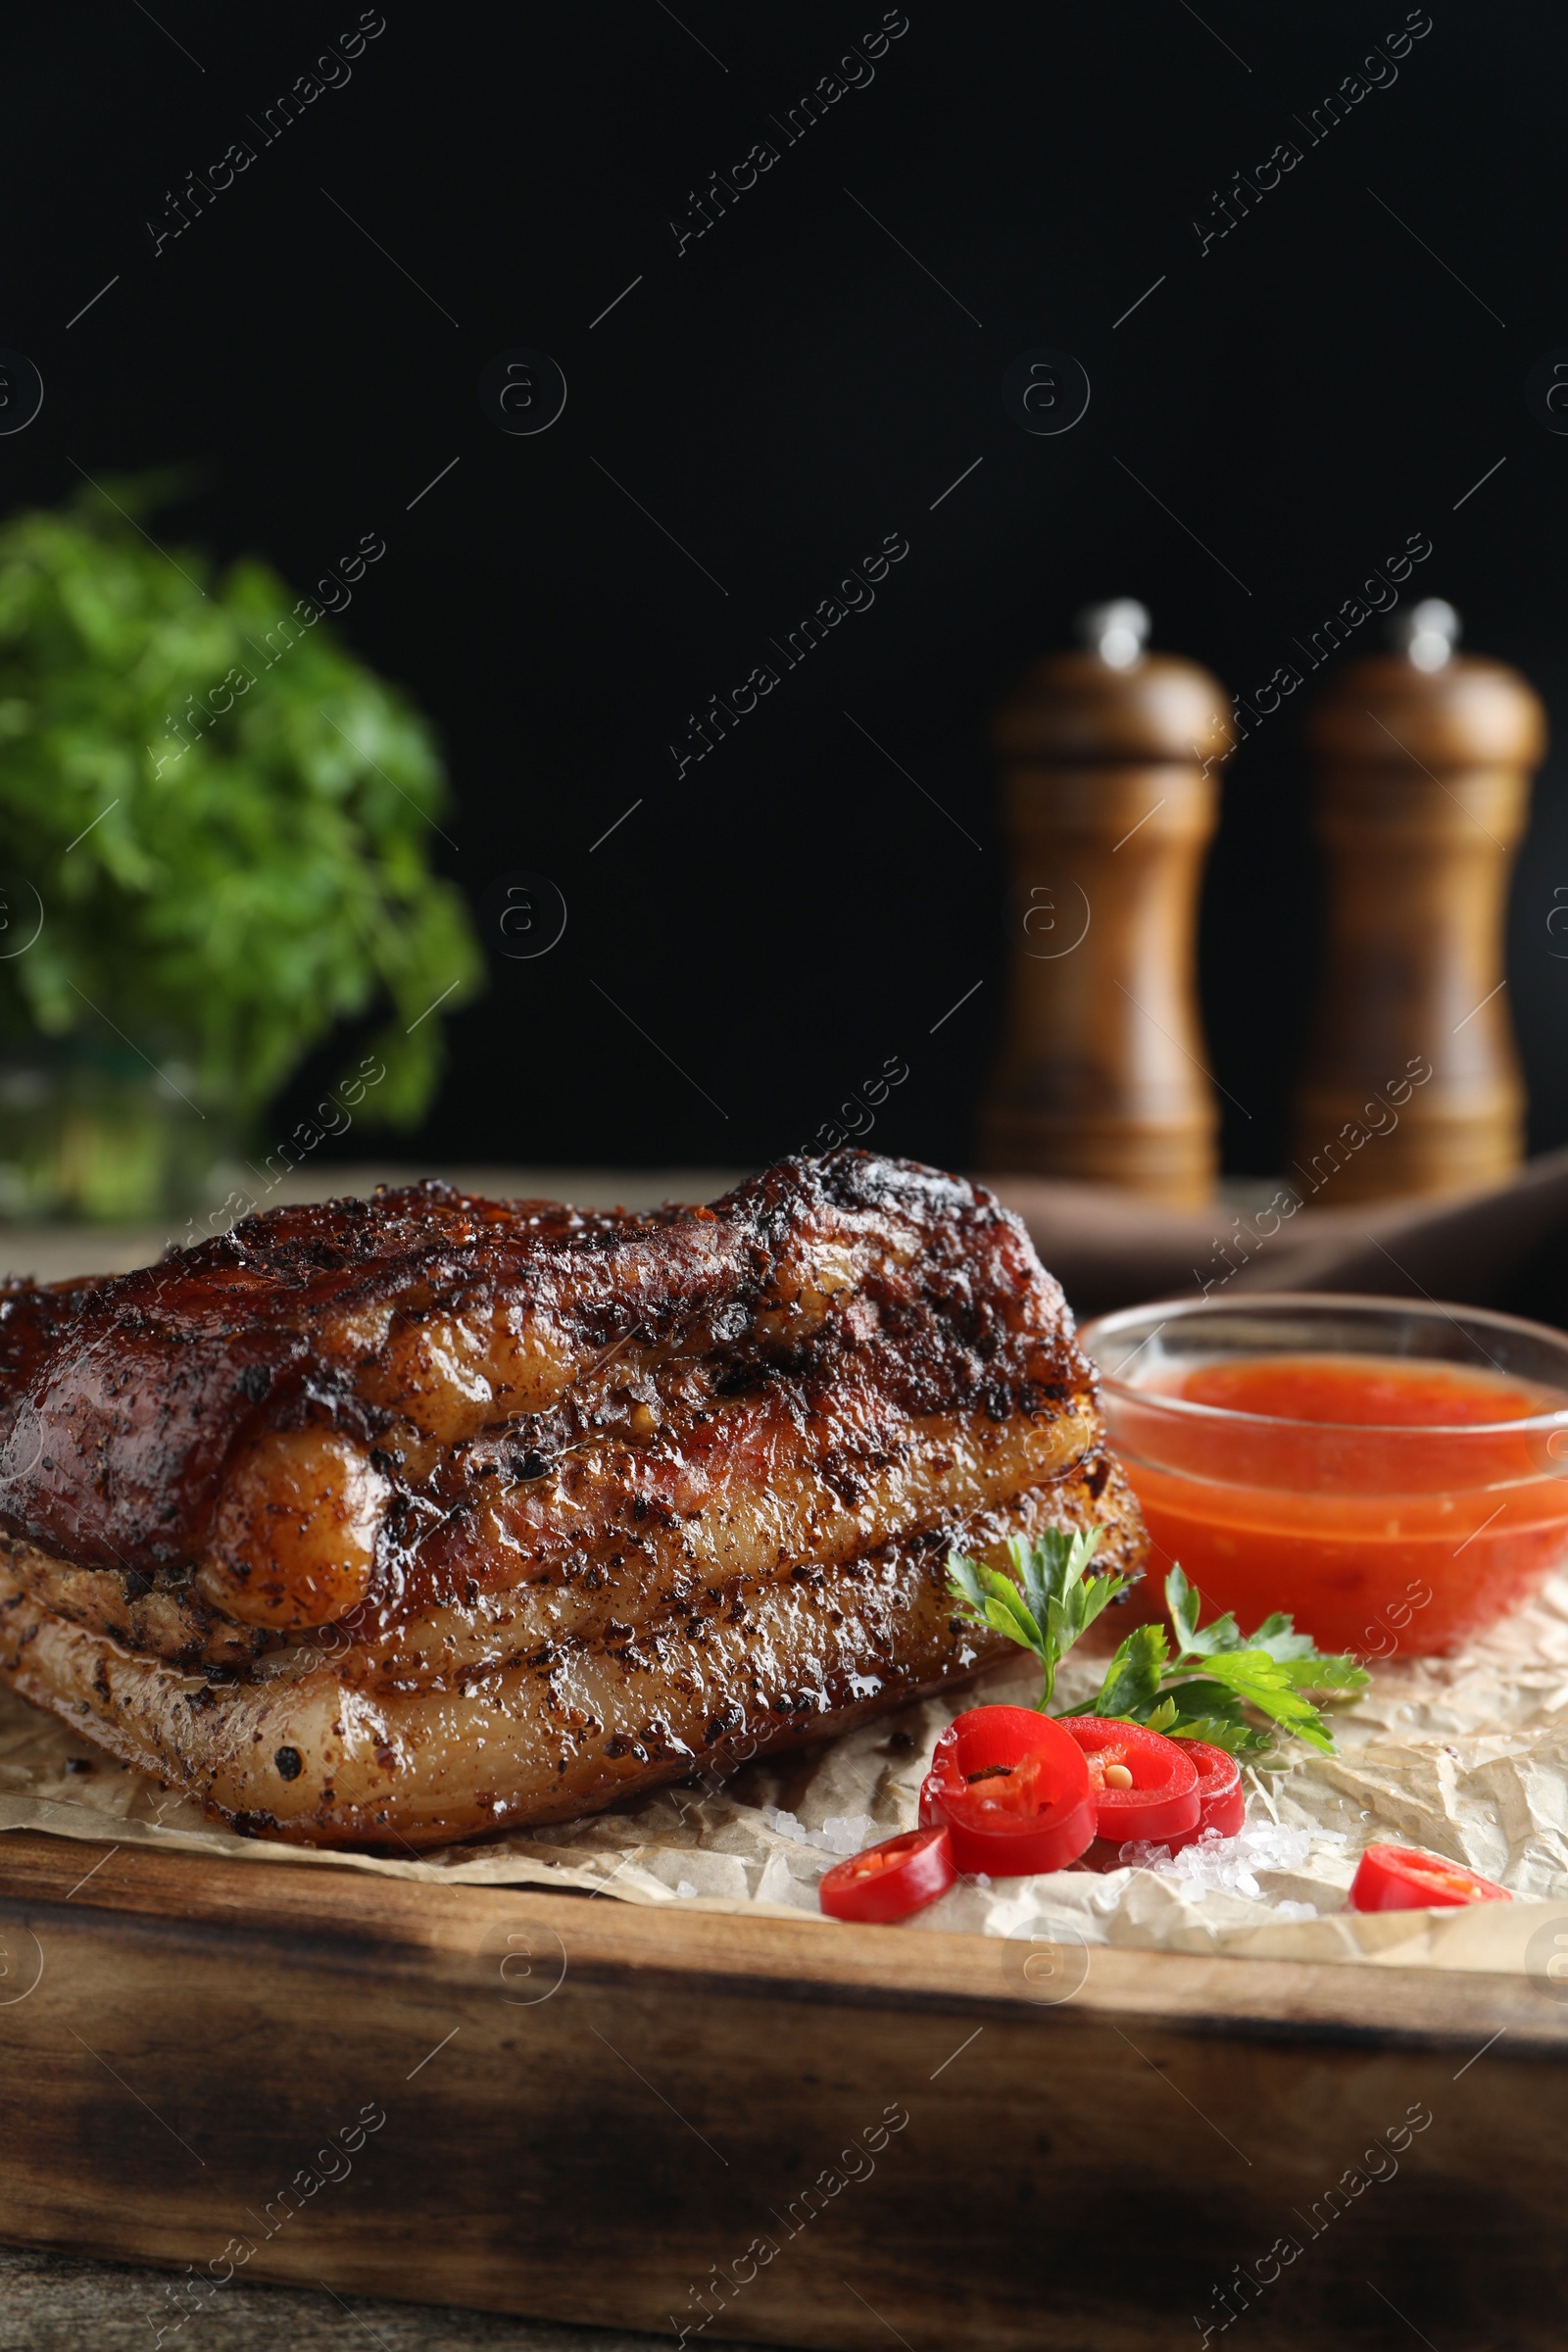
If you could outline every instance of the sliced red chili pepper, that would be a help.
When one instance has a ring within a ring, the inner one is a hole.
[[[1197,1766],[1200,1814],[1196,1828],[1155,1840],[1174,1853],[1196,1842],[1211,1830],[1226,1838],[1234,1837],[1245,1825],[1245,1796],[1238,1760],[1226,1751],[1203,1741],[1185,1740],[1179,1743]],[[1082,1867],[1102,1873],[1122,1867],[1122,1841],[1099,1836],[1082,1859]]]
[[[1236,1836],[1245,1825],[1246,1799],[1238,1759],[1222,1748],[1195,1740],[1183,1740],[1179,1745],[1191,1756],[1198,1770],[1197,1793],[1200,1801],[1200,1817],[1197,1828],[1164,1840],[1177,1852],[1212,1830],[1227,1838]]]
[[[955,1884],[956,1872],[947,1829],[929,1826],[892,1838],[833,1866],[819,1883],[821,1911],[836,1918],[861,1922],[890,1923],[906,1917],[936,1899]]]
[[[1363,1851],[1348,1897],[1350,1908],[1367,1912],[1427,1907],[1458,1907],[1473,1903],[1514,1899],[1510,1891],[1464,1866],[1422,1851],[1386,1844],[1372,1844]]]
[[[963,1712],[940,1737],[921,1792],[921,1821],[947,1825],[957,1869],[1000,1877],[1021,1876],[1063,1869],[1088,1847],[1096,1829],[1087,1757],[1060,1722],[1028,1708],[986,1706]]]
[[[1198,1765],[1187,1751],[1190,1743],[1174,1741],[1143,1725],[1119,1719],[1089,1716],[1064,1719],[1062,1727],[1086,1753],[1096,1805],[1098,1837],[1119,1844],[1131,1840],[1165,1842],[1199,1826]]]

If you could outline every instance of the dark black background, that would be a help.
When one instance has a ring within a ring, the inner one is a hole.
[[[1434,7],[1431,32],[1233,234],[1201,256],[1190,224],[1238,167],[1250,172],[1407,12],[1326,0],[1309,11],[1131,0],[1112,8],[908,6],[908,31],[705,238],[675,252],[691,192],[733,164],[883,16],[879,6],[726,7],[621,0],[571,8],[387,4],[352,77],[268,147],[249,125],[360,10],[81,0],[9,17],[1,150],[7,230],[0,339],[36,359],[48,391],[37,424],[0,444],[0,501],[56,502],[80,478],[195,459],[206,486],[154,526],[164,543],[265,555],[302,589],[368,529],[389,543],[342,624],[357,651],[410,690],[440,729],[460,806],[436,856],[473,897],[515,868],[554,878],[570,906],[566,937],[537,962],[492,960],[489,994],[454,1021],[445,1093],[407,1155],[437,1161],[757,1162],[802,1142],[890,1054],[911,1067],[876,1134],[886,1148],[962,1164],[1001,1007],[1004,872],[984,726],[1024,658],[1064,642],[1085,598],[1136,593],[1153,609],[1156,638],[1247,692],[1414,530],[1436,543],[1418,584],[1458,604],[1470,646],[1519,663],[1565,724],[1561,522],[1568,445],[1533,422],[1522,394],[1529,364],[1568,338],[1561,176],[1564,31],[1546,5]],[[1270,1170],[1311,978],[1316,921],[1297,698],[1234,762],[1204,900],[1202,998],[1216,1074],[1252,1115],[1228,1112],[1228,1165]],[[1563,768],[1544,770],[1514,897],[1509,992],[1529,1064],[1536,1148],[1568,1138],[1567,974],[1545,925],[1568,857]],[[911,543],[869,612],[850,619],[711,757],[677,780],[666,744],[891,530]],[[1060,438],[1026,437],[1000,404],[1006,364],[1039,344],[1076,353],[1094,384],[1083,423]],[[553,353],[570,384],[564,416],[547,434],[509,438],[480,415],[481,368],[515,344]],[[147,221],[238,137],[258,161],[155,258]],[[849,710],[956,822],[848,723]]]

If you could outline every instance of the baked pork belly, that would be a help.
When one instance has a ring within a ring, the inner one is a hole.
[[[1009,1537],[1099,1522],[1108,1562],[1133,1570],[1146,1548],[1136,1503],[1106,1447],[1093,1381],[1058,1284],[1040,1267],[1023,1228],[985,1190],[918,1165],[847,1151],[782,1162],[712,1204],[638,1215],[465,1197],[439,1183],[267,1212],[146,1269],[102,1281],[0,1293],[0,1670],[21,1694],[247,1833],[318,1844],[414,1846],[589,1813],[665,1783],[831,1733],[973,1672],[1008,1646],[956,1619],[945,1580],[954,1545],[1004,1567]]]

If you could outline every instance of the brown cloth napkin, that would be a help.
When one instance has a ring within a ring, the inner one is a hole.
[[[1449,1302],[1488,1305],[1568,1328],[1568,1148],[1533,1159],[1504,1187],[1441,1199],[1406,1199],[1339,1206],[1300,1205],[1283,1180],[1269,1205],[1242,1207],[1221,1201],[1200,1212],[1168,1209],[1113,1189],[1019,1175],[986,1178],[1003,1201],[1023,1218],[1044,1263],[1059,1278],[1079,1318],[1156,1298],[1250,1290],[1307,1290],[1426,1297]],[[1249,1198],[1266,1199],[1262,1187],[1251,1187]]]

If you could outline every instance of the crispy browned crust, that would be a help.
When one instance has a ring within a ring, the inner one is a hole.
[[[457,1690],[362,1680],[337,1659],[289,1676],[219,1687],[123,1650],[40,1607],[0,1561],[0,1670],[18,1690],[127,1763],[180,1789],[248,1834],[323,1846],[418,1848],[491,1831],[580,1817],[703,1770],[722,1774],[756,1757],[822,1739],[970,1675],[1008,1652],[1007,1642],[957,1620],[946,1581],[952,1547],[1004,1566],[1006,1539],[1062,1527],[1102,1526],[1104,1564],[1135,1572],[1147,1546],[1121,1467],[1102,1458],[956,1526],[910,1532],[805,1584],[788,1579],[710,1610],[697,1641],[681,1617],[647,1624],[626,1643],[586,1646],[546,1663],[516,1660]],[[279,1776],[279,1752],[301,1758],[293,1779]]]
[[[849,1152],[782,1163],[707,1209],[670,1207],[648,1218],[475,1200],[435,1184],[270,1213],[137,1274],[52,1291],[15,1289],[0,1301],[0,1673],[119,1753],[262,1833],[338,1844],[391,1838],[420,1843],[595,1809],[646,1784],[838,1728],[984,1662],[945,1594],[945,1559],[955,1542],[1004,1557],[1006,1534],[1100,1519],[1112,1556],[1136,1567],[1145,1544],[1136,1504],[1106,1453],[1093,1383],[1058,1287],[1040,1268],[1021,1227],[984,1191],[919,1166]]]

